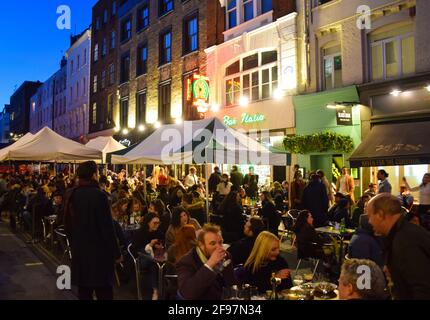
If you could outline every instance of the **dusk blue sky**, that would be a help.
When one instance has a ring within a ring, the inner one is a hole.
[[[0,111],[7,104],[15,89],[27,80],[44,82],[59,68],[62,55],[66,52],[69,46],[71,34],[79,33],[89,26],[91,22],[92,7],[98,0],[24,0],[20,1],[2,1],[2,8],[0,12],[0,42],[1,46],[0,55]],[[58,16],[57,7],[61,5],[68,5],[71,10],[71,30],[58,30],[57,25]]]

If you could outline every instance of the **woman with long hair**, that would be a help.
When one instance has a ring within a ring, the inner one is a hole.
[[[225,196],[229,194],[231,190],[232,184],[233,183],[229,182],[229,178],[228,174],[223,173],[221,176],[221,180],[216,189],[217,193],[221,196]]]
[[[170,223],[170,215],[166,210],[164,203],[161,199],[157,199],[152,201],[151,200],[148,210],[151,213],[153,213],[157,214],[160,219],[161,223],[159,230],[164,234],[165,234],[167,230]]]
[[[429,214],[430,206],[430,173],[425,173],[422,179],[422,183],[418,186],[411,188],[408,183],[405,177],[403,179],[404,182],[409,191],[416,192],[414,191],[419,191],[419,203],[418,212],[421,218],[424,227],[428,228],[428,224],[430,219],[430,212]]]
[[[271,197],[270,192],[264,190],[260,196],[260,199],[262,203],[261,214],[262,217],[267,221],[268,229],[271,232],[276,236],[278,235],[278,228],[281,221],[281,218],[276,209],[276,207]]]
[[[276,277],[282,279],[281,283],[278,287],[278,290],[282,290],[291,288],[292,284],[288,265],[284,258],[280,257],[280,240],[270,232],[264,231],[259,234],[256,240],[253,248],[249,257],[245,263],[244,267],[247,273],[247,282],[252,285],[258,288],[259,292],[264,293],[268,290],[272,289],[271,281],[272,273],[275,273]]]
[[[173,245],[169,248],[167,253],[168,261],[174,267],[178,261],[196,245],[196,228],[191,224],[186,224],[180,228],[176,235],[175,241]]]
[[[219,214],[222,215],[222,226],[224,238],[225,242],[233,242],[238,240],[242,238],[243,234],[243,228],[245,223],[245,219],[243,213],[243,209],[240,196],[237,191],[231,191],[226,197],[221,204],[219,210]]]
[[[171,222],[167,230],[165,240],[166,238],[166,247],[169,248],[175,241],[177,235],[179,231],[183,226],[188,225],[193,225],[196,231],[200,230],[201,227],[197,220],[193,218],[191,218],[189,212],[183,207],[177,207],[173,209]]]
[[[307,210],[302,210],[299,214],[295,223],[292,228],[292,231],[296,234],[298,247],[298,256],[309,257],[321,256],[322,252],[317,250],[313,244],[315,243],[320,246],[324,243],[323,239],[319,237],[313,225],[313,218],[311,212]]]

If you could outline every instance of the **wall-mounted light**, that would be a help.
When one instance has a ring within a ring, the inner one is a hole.
[[[182,124],[183,123],[183,119],[181,118],[176,118],[175,120],[175,124]]]
[[[119,132],[120,130],[120,128],[119,127],[115,127],[114,130],[115,132]]]
[[[213,104],[211,107],[211,111],[214,112],[218,112],[220,108],[218,104]]]
[[[347,101],[345,102],[333,102],[326,105],[326,108],[331,109],[338,110],[336,109],[341,109],[347,107],[352,107],[360,105],[360,102],[351,102]]]
[[[430,85],[429,85],[425,87],[428,92],[430,92]]]
[[[335,109],[333,110],[338,109],[338,105],[334,104],[328,104],[326,107],[329,109]]]
[[[146,129],[144,125],[139,125],[138,128],[139,131],[142,132],[146,130],[144,129]]]
[[[397,97],[403,92],[397,89],[395,89],[391,91],[390,94],[396,97]]]
[[[284,92],[282,90],[278,89],[276,89],[273,93],[273,99],[278,100],[282,99],[284,96]]]
[[[125,128],[126,129],[123,129],[122,133],[124,134],[122,135],[127,135],[129,132],[129,130]]]
[[[244,96],[241,96],[239,99],[239,105],[243,107],[244,107],[248,106],[249,102],[249,101],[248,97]]]
[[[161,123],[158,121],[157,120],[154,124],[154,127],[157,129],[161,127]]]

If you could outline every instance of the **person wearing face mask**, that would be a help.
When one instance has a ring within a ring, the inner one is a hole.
[[[293,287],[288,264],[285,259],[280,256],[280,241],[275,235],[267,231],[263,231],[258,235],[251,253],[244,266],[247,274],[247,279],[246,283],[257,287],[260,293],[264,293],[269,290],[272,290],[271,279],[272,273],[275,273],[276,277],[282,279],[281,284],[277,287],[279,291]]]
[[[190,300],[221,300],[223,291],[223,288],[237,284],[235,277],[230,254],[223,248],[223,238],[219,227],[211,224],[206,224],[198,235],[196,247],[190,251],[180,259],[176,266],[178,277],[178,295],[181,299]]]

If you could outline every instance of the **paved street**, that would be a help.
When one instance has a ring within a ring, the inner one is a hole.
[[[74,295],[69,292],[61,292],[56,287],[56,278],[23,241],[10,232],[8,227],[2,222],[0,222],[0,300],[69,300],[76,299]]]

